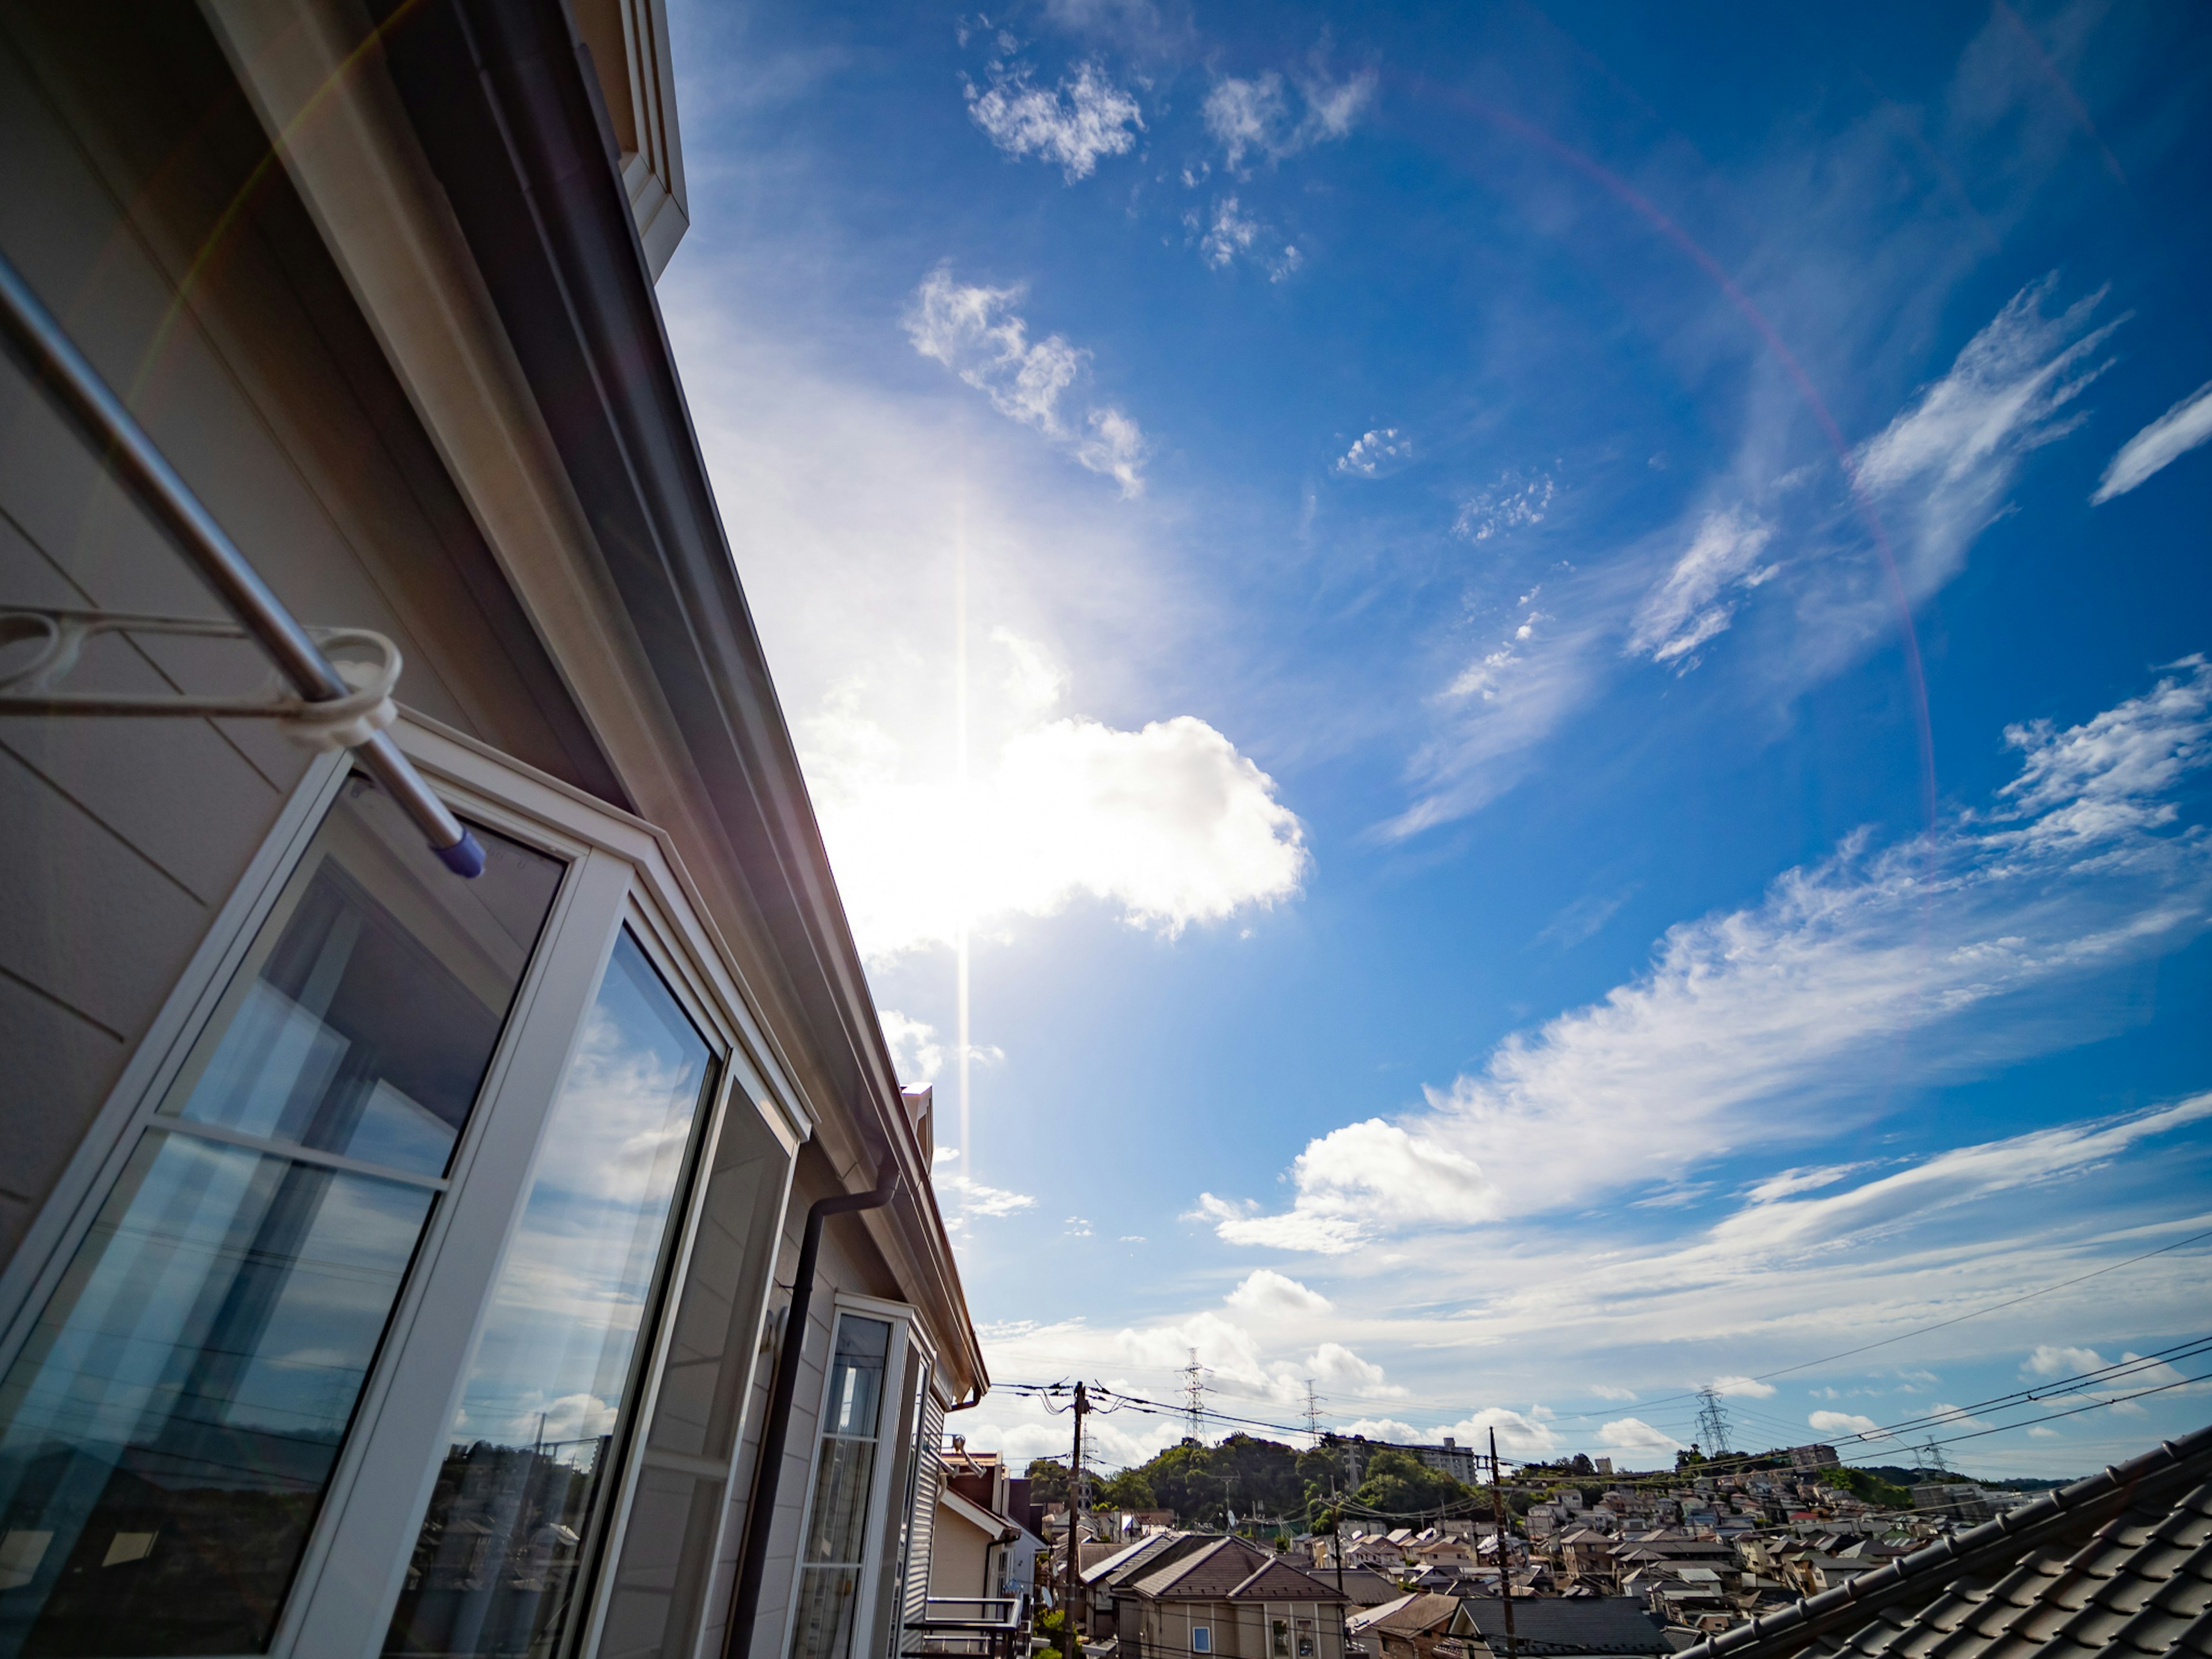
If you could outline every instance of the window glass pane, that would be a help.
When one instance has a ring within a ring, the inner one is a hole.
[[[442,1173],[486,1072],[496,1038],[560,878],[560,862],[488,831],[478,831],[489,863],[479,878],[459,881],[425,851],[414,825],[366,778],[350,780],[189,1064],[169,1091],[163,1112],[429,1176]]]
[[[385,1649],[392,1655],[537,1655],[552,1652],[582,1619],[577,1580],[604,1515],[604,1486],[613,1474],[612,1443],[656,1282],[695,1121],[716,1070],[711,1051],[627,930],[621,935],[545,1128],[530,1194],[495,1290],[447,1457],[422,1527]]]
[[[887,1322],[848,1315],[838,1321],[828,1382],[793,1638],[792,1659],[844,1659],[850,1638],[854,1604],[867,1546],[868,1510],[891,1328]]]
[[[190,1131],[204,1122],[435,1174],[471,1106],[559,878],[560,864],[480,829],[491,866],[473,884],[452,876],[373,785],[353,780],[327,816],[168,1097],[167,1126],[145,1133],[0,1386],[0,1655],[176,1655],[259,1651],[266,1648],[434,1195],[428,1189],[207,1140]],[[447,1006],[434,1013],[421,1000],[427,983]]]
[[[703,1625],[727,1610],[708,1595],[734,1443],[752,1369],[776,1241],[788,1155],[762,1116],[738,1101],[733,1086],[732,1112],[720,1130],[676,1307],[642,1457],[644,1466],[625,1528],[621,1559],[612,1581],[600,1652],[629,1659],[674,1659],[692,1655]]]

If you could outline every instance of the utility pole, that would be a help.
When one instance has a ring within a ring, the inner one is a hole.
[[[1502,1468],[1498,1456],[1495,1431],[1492,1426],[1489,1435],[1492,1477],[1494,1541],[1498,1565],[1507,1653],[1507,1659],[1517,1659],[1517,1644],[1516,1636],[1506,1534],[1506,1512],[1502,1486]]]
[[[1083,1419],[1089,1407],[1085,1385],[1079,1380],[1075,1386],[1073,1407],[1073,1442],[1070,1470],[1067,1512],[1066,1587],[1063,1610],[1064,1652],[1068,1659],[1079,1659],[1081,1650],[1078,1620],[1077,1599],[1079,1583],[1079,1524],[1083,1461]]]

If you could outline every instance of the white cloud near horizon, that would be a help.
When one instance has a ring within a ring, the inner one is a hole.
[[[1127,497],[1142,493],[1141,465],[1147,446],[1140,427],[1116,407],[1095,404],[1079,418],[1062,409],[1063,399],[1089,374],[1090,354],[1055,333],[1032,342],[1024,319],[1012,309],[1025,295],[1020,287],[997,289],[957,283],[945,263],[923,279],[902,321],[915,350],[952,370],[963,381],[984,393],[1000,413],[1041,433],[1088,470],[1113,477]]]
[[[994,635],[1006,662],[1000,738],[980,745],[966,786],[948,772],[919,775],[897,738],[860,708],[857,689],[795,726],[817,813],[856,939],[872,962],[958,940],[963,930],[994,930],[1015,916],[1048,917],[1085,895],[1112,905],[1127,924],[1163,936],[1291,899],[1300,891],[1310,861],[1298,817],[1278,799],[1274,782],[1217,729],[1190,714],[1128,730],[1060,712],[1065,678],[1028,642],[1001,629]]]
[[[2212,440],[2212,382],[2208,382],[2130,439],[2113,456],[2090,499],[2093,505],[2100,505],[2132,490],[2184,454]]]
[[[1892,1437],[1874,1419],[1863,1414],[1819,1409],[1808,1414],[1808,1424],[1815,1432],[1857,1436],[1874,1440],[1883,1440]]]
[[[1253,1315],[1313,1316],[1328,1313],[1334,1305],[1329,1299],[1297,1280],[1263,1267],[1253,1271],[1224,1298],[1230,1305]]]
[[[1114,83],[1097,61],[1085,61],[1054,89],[1035,86],[1026,67],[993,65],[988,86],[981,91],[971,82],[964,88],[971,118],[1000,151],[1018,159],[1033,155],[1060,165],[1069,185],[1091,175],[1101,158],[1128,154],[1144,125],[1136,99]]]
[[[1638,1418],[1629,1417],[1604,1423],[1598,1432],[1601,1445],[1626,1455],[1653,1454],[1670,1456],[1674,1453],[1686,1449],[1686,1445]]]
[[[1863,831],[1820,863],[1785,872],[1758,903],[1670,928],[1647,972],[1596,1002],[1505,1040],[1480,1070],[1427,1093],[1425,1109],[1351,1124],[1314,1139],[1292,1165],[1293,1202],[1285,1212],[1204,1193],[1196,1212],[1231,1244],[1342,1254],[1387,1232],[1554,1211],[1625,1187],[1663,1181],[1737,1150],[1834,1131],[1866,1111],[1903,1065],[1919,1080],[1967,1074],[2087,1034],[2045,994],[2094,970],[2171,949],[2203,931],[2212,892],[2212,838],[2171,833],[2177,783],[2212,760],[2212,666],[2194,657],[2174,665],[2148,690],[2063,732],[2041,722],[2008,729],[2022,769],[1986,812],[1957,814],[1921,835],[1880,849]],[[1791,1226],[1930,1196],[1978,1174],[1940,1159],[1827,1198],[1754,1203],[1726,1224],[1772,1244]]]

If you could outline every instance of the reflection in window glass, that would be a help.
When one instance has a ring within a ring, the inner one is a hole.
[[[368,781],[355,779],[328,815],[17,1356],[0,1381],[0,1656],[228,1654],[266,1648],[434,1193],[421,1178],[438,1175],[473,1103],[560,877],[558,862],[479,829],[490,863],[477,881],[458,880],[422,845],[419,833]],[[294,1155],[311,1147],[382,1166],[412,1181],[335,1170]],[[251,1148],[204,1139],[201,1124],[253,1138]]]
[[[528,1200],[497,1285],[443,1467],[421,1528],[386,1645],[386,1654],[537,1656],[556,1652],[583,1619],[580,1578],[604,1519],[616,1427],[631,1386],[645,1316],[655,1291],[694,1127],[716,1072],[712,1052],[627,930],[621,935],[546,1126]]]
[[[869,1494],[873,1475],[890,1328],[887,1322],[846,1315],[839,1322],[822,1423],[812,1501],[806,1530],[791,1652],[792,1659],[847,1659],[866,1543]]]

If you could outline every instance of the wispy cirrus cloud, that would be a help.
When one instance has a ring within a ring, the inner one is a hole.
[[[1231,194],[1216,199],[1209,216],[1193,211],[1185,215],[1185,227],[1197,240],[1203,262],[1217,270],[1226,270],[1242,258],[1249,258],[1264,268],[1271,282],[1282,282],[1296,272],[1304,259],[1296,246],[1286,242],[1276,246],[1273,228],[1241,208],[1237,196]]]
[[[1430,1092],[1424,1110],[1349,1125],[1312,1141],[1292,1166],[1293,1205],[1275,1214],[1208,1193],[1199,1212],[1231,1243],[1339,1254],[1408,1226],[1464,1225],[1574,1204],[1628,1184],[1665,1181],[1733,1149],[1790,1142],[1817,1122],[1825,1133],[1857,1110],[1904,1033],[1952,1030],[1950,1041],[1917,1043],[1921,1076],[1957,1075],[2078,1037],[2039,994],[2113,964],[2172,949],[2204,930],[2212,898],[2212,839],[2196,830],[2173,831],[2175,786],[2212,758],[2212,668],[2197,657],[2176,665],[2149,690],[2064,731],[2040,723],[2008,729],[2022,769],[1992,805],[1883,848],[1862,832],[1820,863],[1786,872],[1758,904],[1671,928],[1650,969],[1606,998],[1501,1044],[1481,1070]],[[1778,1249],[1790,1231],[1974,1189],[1984,1164],[1937,1160],[1833,1196],[1755,1203],[1727,1224]],[[1512,1148],[1508,1179],[1485,1168],[1498,1147]],[[2057,1156],[2057,1144],[2017,1149],[2020,1157]]]
[[[1115,84],[1097,61],[1085,61],[1054,88],[1035,85],[1028,67],[995,63],[988,69],[988,84],[980,90],[972,82],[964,86],[970,118],[1001,151],[1016,159],[1033,155],[1059,164],[1069,185],[1091,176],[1101,159],[1129,153],[1144,123],[1135,97]]]
[[[2136,434],[2114,454],[2091,498],[2092,504],[2102,504],[2134,489],[2180,457],[2212,439],[2212,382],[2208,382]]]
[[[1774,535],[1773,528],[1740,507],[1711,512],[1704,518],[1692,543],[1665,578],[1640,606],[1632,625],[1626,649],[1663,664],[1680,662],[1730,625],[1735,606],[1731,595],[1756,588],[1778,573],[1778,564],[1759,562]]]
[[[915,351],[951,368],[967,384],[984,392],[999,412],[1042,433],[1090,471],[1114,477],[1126,496],[1141,493],[1145,437],[1136,422],[1114,406],[1093,405],[1079,418],[1063,410],[1063,400],[1089,375],[1091,355],[1055,333],[1032,341],[1026,321],[1012,308],[1024,296],[1020,287],[999,289],[957,283],[948,264],[939,264],[918,288],[903,323]]]

